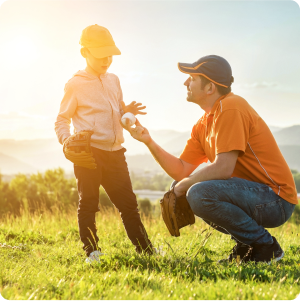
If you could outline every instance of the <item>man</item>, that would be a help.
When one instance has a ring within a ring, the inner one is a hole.
[[[138,121],[136,129],[126,127],[134,138],[146,144],[153,156],[161,166],[177,182],[173,183],[175,194],[179,196],[186,194],[189,203],[194,213],[216,229],[226,234],[230,234],[237,244],[233,249],[227,260],[231,261],[238,256],[244,261],[252,260],[257,262],[262,261],[279,260],[285,255],[276,239],[264,227],[271,228],[280,226],[288,220],[298,202],[295,185],[291,172],[280,151],[273,136],[265,122],[249,104],[241,97],[231,93],[231,86],[233,79],[230,65],[224,58],[214,55],[210,55],[201,58],[194,64],[178,63],[179,71],[190,75],[184,84],[187,88],[187,101],[195,103],[206,112],[193,127],[190,138],[179,158],[168,153],[153,141],[147,129],[142,127]],[[209,160],[212,163],[192,175],[191,174],[200,164]]]

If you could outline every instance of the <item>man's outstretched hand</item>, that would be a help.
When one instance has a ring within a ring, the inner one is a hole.
[[[148,113],[140,111],[143,110],[147,107],[146,106],[142,106],[142,103],[137,103],[134,101],[132,101],[129,105],[125,106],[125,103],[123,108],[124,112],[125,113],[129,112],[135,115],[139,115],[137,114],[144,115]]]
[[[126,126],[123,125],[122,122],[120,122],[123,128],[127,130],[130,133],[133,138],[137,140],[146,144],[146,145],[150,143],[152,140],[148,130],[140,124],[140,123],[137,118],[135,123],[136,127],[134,128],[130,127],[128,118],[124,120],[126,120]]]

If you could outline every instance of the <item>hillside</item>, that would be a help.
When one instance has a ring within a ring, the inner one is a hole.
[[[61,166],[67,172],[72,172],[73,168],[72,163],[65,159],[62,151],[62,147],[56,139],[37,139],[35,140],[24,140],[20,141],[14,140],[0,140],[0,170],[2,174],[29,173],[37,171],[43,171]],[[162,170],[158,163],[154,160],[146,146],[130,137],[128,133],[125,133],[125,141],[124,146],[127,150],[126,154],[129,170],[139,173],[147,172],[154,173]],[[300,125],[282,129],[273,127],[273,134],[290,168],[300,170]],[[150,131],[154,140],[166,150],[175,155],[179,155],[183,149],[187,140],[190,136],[190,132],[178,132],[170,130]]]
[[[4,139],[0,140],[0,150],[1,152],[17,158],[21,158],[24,156],[29,156],[46,152],[50,152],[58,150],[63,147],[58,143],[57,139],[53,138],[54,139],[44,139],[26,140],[22,140]]]
[[[300,125],[295,125],[295,126],[284,128],[273,133],[278,145],[300,145]]]
[[[2,153],[0,153],[0,173],[3,174],[16,174],[21,172],[26,174],[35,173],[37,170],[37,168],[33,166],[19,160],[15,158]]]
[[[291,169],[295,169],[299,171],[300,173],[300,145],[279,145],[280,149],[287,163]]]

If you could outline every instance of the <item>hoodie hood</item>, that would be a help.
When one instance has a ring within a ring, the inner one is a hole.
[[[88,71],[82,70],[80,70],[76,72],[73,76],[74,77],[78,76],[80,77],[84,77],[82,78],[93,80],[98,79],[99,81],[99,77],[102,79],[102,78],[106,78],[110,73],[106,72],[105,74],[100,74],[100,76],[98,77],[97,76],[87,72]]]

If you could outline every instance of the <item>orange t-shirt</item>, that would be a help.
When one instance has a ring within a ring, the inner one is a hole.
[[[180,157],[183,161],[196,165],[209,161],[213,163],[217,154],[234,150],[240,151],[232,177],[242,178],[251,181],[265,184],[272,188],[274,192],[287,201],[294,204],[298,204],[296,187],[292,174],[270,130],[264,121],[248,103],[244,98],[230,93],[217,100],[209,114],[205,113],[195,125],[192,130],[191,137],[188,141]]]

